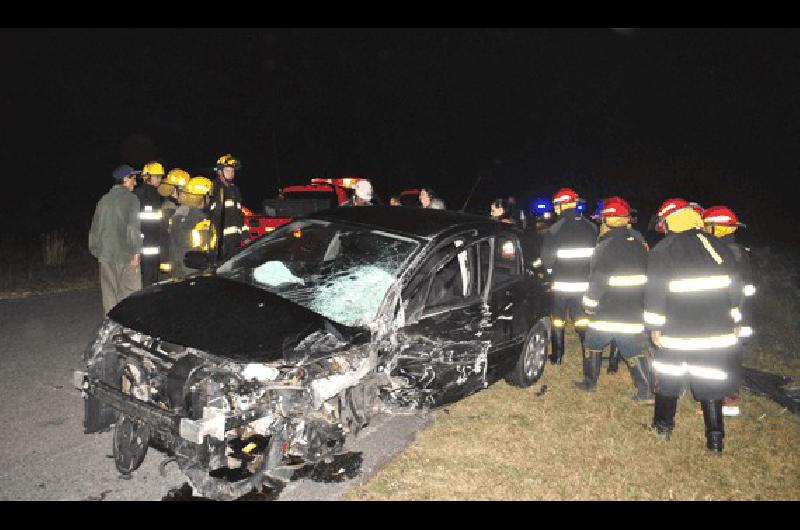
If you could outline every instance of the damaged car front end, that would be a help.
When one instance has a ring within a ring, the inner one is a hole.
[[[436,406],[462,397],[514,372],[516,385],[526,386],[539,377],[544,367],[542,316],[545,310],[532,303],[539,293],[523,270],[518,241],[508,233],[498,237],[499,224],[473,220],[451,227],[465,215],[402,211],[399,216],[422,216],[424,231],[401,230],[382,221],[380,208],[353,208],[315,216],[286,225],[213,271],[158,284],[128,297],[111,311],[85,353],[86,371],[76,372],[75,384],[84,391],[86,433],[113,428],[113,449],[116,468],[125,475],[138,469],[150,445],[170,453],[197,493],[213,499],[235,499],[272,480],[287,481],[299,467],[328,460],[341,452],[348,437],[359,433],[375,414],[390,407]]]

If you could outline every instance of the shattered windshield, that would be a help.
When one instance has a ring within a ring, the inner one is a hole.
[[[305,220],[288,224],[228,261],[217,270],[217,274],[226,278],[247,283],[267,290],[310,309],[338,323],[350,326],[366,326],[375,318],[377,310],[389,287],[395,280],[403,264],[419,246],[414,239],[376,230],[319,220]]]

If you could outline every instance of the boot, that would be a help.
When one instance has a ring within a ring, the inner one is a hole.
[[[701,401],[705,425],[705,429],[708,449],[716,453],[722,453],[723,449],[724,427],[724,417],[722,413],[722,400],[709,400],[705,401]]]
[[[648,360],[643,356],[638,356],[628,360],[627,364],[637,392],[632,398],[636,402],[653,403],[653,395],[650,389],[650,373]]]
[[[598,351],[586,351],[583,356],[583,374],[584,378],[582,382],[576,382],[575,386],[580,389],[589,392],[595,392],[597,387],[597,383],[602,364],[602,352]]]
[[[551,347],[552,345],[551,360],[551,364],[562,364],[564,352],[564,346],[565,328],[563,327],[557,328],[553,327],[551,334]]]
[[[674,427],[674,420],[676,412],[678,398],[665,396],[659,394],[655,394],[655,401],[653,425],[659,438],[665,440],[669,440],[672,431]]]
[[[610,348],[609,359],[607,369],[607,374],[617,373],[619,364],[620,354],[615,342],[612,342]]]

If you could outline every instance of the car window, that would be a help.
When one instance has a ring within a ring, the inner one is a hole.
[[[452,257],[434,273],[425,305],[426,309],[441,307],[457,304],[465,300],[476,297],[480,294],[478,256],[478,245],[472,245],[463,249]],[[453,243],[457,248],[464,244],[458,240]]]
[[[499,236],[495,239],[493,287],[496,287],[517,279],[522,272],[519,248],[516,238],[508,236]]]
[[[304,220],[291,223],[256,242],[217,269],[217,274],[229,279],[246,283],[271,292],[312,310],[336,322],[351,326],[366,326],[372,321],[389,287],[394,283],[404,264],[419,246],[415,240],[401,235],[341,223],[316,220]]]

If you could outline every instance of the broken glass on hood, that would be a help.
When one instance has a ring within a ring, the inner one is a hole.
[[[314,311],[335,322],[349,326],[365,327],[373,320],[382,301],[403,265],[421,245],[415,239],[400,235],[341,223],[318,220],[302,220],[285,226],[222,265],[217,271],[220,276],[250,284],[274,293]]]

